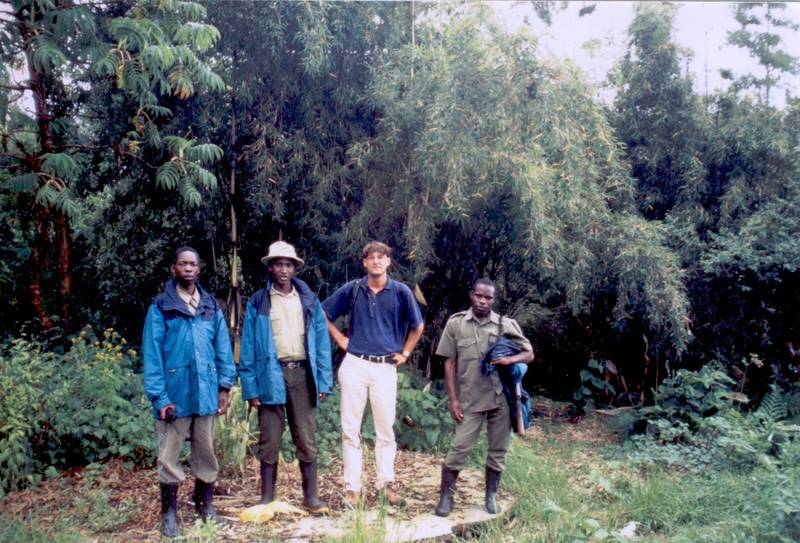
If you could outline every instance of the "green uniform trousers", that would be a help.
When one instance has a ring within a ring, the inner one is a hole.
[[[284,376],[286,391],[286,404],[270,405],[262,404],[259,408],[259,426],[258,457],[260,461],[272,464],[277,462],[282,440],[282,436],[287,417],[292,438],[296,448],[296,455],[299,461],[306,463],[311,462],[316,459],[317,451],[315,439],[316,425],[316,409],[313,404],[304,366],[293,368],[284,368]]]
[[[505,459],[509,445],[511,433],[509,407],[504,400],[501,405],[493,410],[478,412],[464,412],[462,421],[455,424],[455,434],[452,444],[444,461],[444,465],[451,470],[462,471],[466,466],[469,453],[478,440],[484,419],[487,423],[487,433],[488,447],[486,465],[496,471],[503,471],[505,464]]]
[[[216,415],[200,416],[178,417],[173,423],[167,423],[161,420],[155,421],[159,440],[158,463],[158,471],[159,481],[163,483],[182,483],[185,479],[184,469],[179,464],[180,453],[187,436],[190,438],[191,451],[190,462],[191,469],[195,477],[207,483],[215,483],[219,468],[214,452],[213,441],[216,419]]]

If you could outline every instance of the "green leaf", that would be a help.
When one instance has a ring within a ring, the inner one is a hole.
[[[15,176],[9,180],[12,191],[16,193],[25,192],[33,192],[37,185],[37,181],[38,177],[36,173],[28,173],[23,175]]]
[[[42,164],[42,170],[62,179],[67,179],[75,176],[80,173],[80,169],[75,161],[69,154],[63,153],[48,153],[43,155],[44,160]]]
[[[223,150],[219,146],[212,144],[197,144],[186,149],[185,158],[189,160],[198,161],[204,164],[209,164],[217,162],[222,158],[224,154]]]
[[[39,34],[30,38],[31,59],[34,69],[40,72],[49,73],[56,67],[67,63],[67,58],[54,41],[52,41],[48,35],[43,34]]]
[[[174,38],[177,43],[186,45],[190,45],[199,52],[206,52],[220,37],[219,30],[213,25],[195,22],[187,22],[178,28],[175,33]]]
[[[168,189],[173,189],[177,188],[181,175],[179,169],[173,161],[170,161],[163,164],[156,172],[156,181],[159,186]]]

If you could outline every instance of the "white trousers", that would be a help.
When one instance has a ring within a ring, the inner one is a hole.
[[[340,406],[344,473],[343,474],[346,490],[360,492],[362,485],[361,477],[362,471],[361,430],[364,410],[368,398],[370,403],[376,434],[375,452],[376,466],[376,488],[380,489],[395,479],[394,464],[397,448],[393,428],[396,411],[397,383],[397,370],[394,365],[386,363],[376,363],[363,360],[348,353],[344,357],[337,375],[341,386],[341,402]]]

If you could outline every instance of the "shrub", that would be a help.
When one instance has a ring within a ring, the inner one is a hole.
[[[86,327],[79,335],[72,338],[70,347],[63,351],[48,348],[40,341],[22,337],[3,345],[0,369],[0,421],[0,495],[35,482],[57,469],[99,461],[116,456],[142,462],[152,458],[156,438],[149,405],[142,392],[141,377],[134,372],[138,360],[136,351],[127,348],[126,341],[111,329],[106,329],[98,338],[91,327]]]

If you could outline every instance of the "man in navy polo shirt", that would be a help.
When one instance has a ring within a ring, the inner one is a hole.
[[[364,410],[369,397],[375,428],[376,487],[383,498],[392,506],[403,502],[392,488],[395,479],[394,466],[396,444],[393,428],[395,418],[397,390],[397,366],[406,363],[422,334],[424,325],[419,307],[409,287],[388,277],[387,270],[391,263],[391,249],[384,243],[373,241],[365,246],[362,252],[362,263],[367,272],[366,277],[346,283],[330,296],[323,304],[331,337],[346,354],[337,373],[342,390],[340,407],[346,504],[357,506],[361,492],[362,454],[360,444],[360,433]],[[345,336],[331,321],[346,313],[350,314],[349,335]]]

